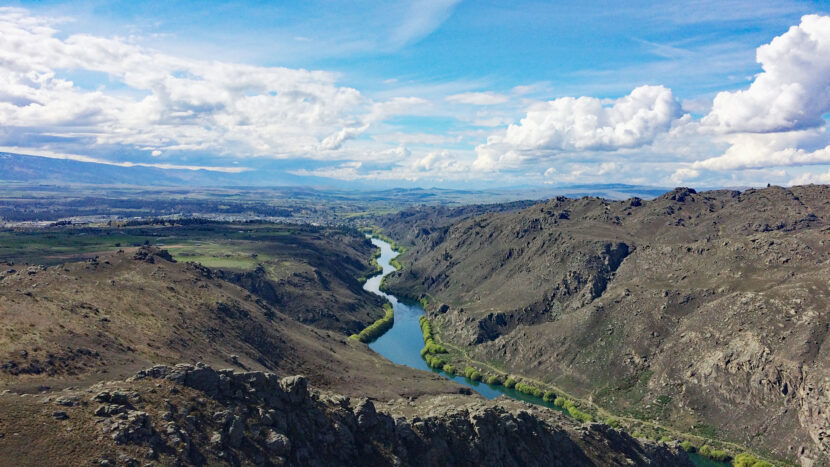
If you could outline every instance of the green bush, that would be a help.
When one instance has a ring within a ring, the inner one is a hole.
[[[486,384],[493,385],[501,385],[503,382],[501,376],[497,375],[488,375],[484,380]]]
[[[433,340],[433,334],[431,324],[427,318],[423,315],[419,317],[419,321],[422,332],[424,342],[426,343]]]
[[[736,456],[732,464],[736,467],[775,467],[771,463],[761,460],[760,460],[753,455],[749,453],[743,453]]]
[[[428,354],[424,357],[429,367],[438,369],[442,369],[448,363],[443,358],[438,356]]]
[[[514,388],[517,382],[514,378],[510,377],[509,377],[505,380],[504,385],[505,387],[510,388]]]
[[[674,441],[674,438],[673,438],[669,436],[663,436],[658,440],[661,442],[668,443]]]
[[[572,417],[585,423],[592,422],[594,418],[590,414],[580,410],[573,401],[571,401],[562,397],[558,397],[553,401],[556,406],[564,408]]]
[[[705,445],[700,448],[699,453],[704,456],[716,461],[726,462],[731,457],[725,451],[721,450],[714,449],[708,446],[709,445]]]
[[[446,374],[450,375],[454,375],[456,370],[454,366],[450,364],[445,364],[442,369]]]
[[[465,370],[465,377],[471,380],[475,381],[479,381],[481,380],[481,376],[479,372],[474,368],[469,366],[467,366]]]
[[[447,353],[447,349],[443,345],[437,344],[432,340],[429,340],[424,347],[428,353],[432,354]]]
[[[552,391],[545,391],[542,397],[544,401],[549,403],[554,401],[556,397],[556,394]]]
[[[610,417],[606,420],[605,424],[613,428],[618,429],[622,426],[621,425],[618,419],[614,417]]]
[[[394,311],[392,307],[389,303],[385,303],[383,307],[385,311],[385,315],[364,329],[358,334],[356,336],[356,339],[365,343],[373,341],[382,335],[392,327],[394,323]]]
[[[515,384],[515,389],[519,392],[541,398],[544,394],[543,390],[534,386],[520,382]]]
[[[593,421],[593,417],[589,414],[574,408],[567,410],[571,416],[576,419],[584,423],[589,423]]]
[[[419,323],[423,334],[424,346],[420,352],[421,357],[425,359],[429,367],[434,368],[442,369],[447,362],[442,358],[439,358],[434,355],[439,354],[443,354],[447,353],[447,349],[442,345],[435,343],[431,325],[428,319],[423,315],[419,317]]]
[[[695,452],[696,450],[695,446],[690,442],[690,441],[686,440],[680,443],[680,447],[686,452]]]

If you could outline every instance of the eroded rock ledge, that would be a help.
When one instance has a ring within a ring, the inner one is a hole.
[[[203,364],[158,366],[142,371],[126,381],[99,384],[80,397],[69,395],[52,400],[69,419],[92,417],[100,437],[115,447],[101,458],[105,465],[144,465],[148,463],[299,465],[690,465],[685,454],[675,446],[642,441],[602,424],[581,425],[552,411],[509,400],[488,401],[477,397],[457,395],[377,403],[365,398],[354,399],[313,389],[304,376],[279,377],[271,373],[216,370]]]

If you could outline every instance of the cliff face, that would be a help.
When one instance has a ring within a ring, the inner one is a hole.
[[[9,394],[0,396],[0,407],[38,405],[25,420],[5,415],[0,422],[2,433],[20,433],[0,441],[0,453],[6,461],[32,462],[32,455],[26,456],[39,434],[20,429],[22,425],[42,422],[48,432],[57,429],[63,433],[37,461],[48,464],[65,462],[66,448],[84,446],[82,453],[71,458],[75,465],[92,463],[137,465],[146,462],[162,464],[303,465],[534,465],[690,465],[685,454],[676,447],[637,440],[603,425],[580,426],[556,413],[510,401],[494,402],[465,396],[440,396],[409,401],[398,399],[378,407],[368,398],[355,399],[314,389],[302,375],[282,378],[270,373],[215,370],[206,365],[158,366],[142,371],[126,381],[102,382],[84,391],[64,391],[62,395],[36,401]]]
[[[680,188],[648,202],[636,198],[616,203],[596,198],[554,199],[517,212],[487,214],[463,221],[431,237],[427,231],[402,258],[405,268],[385,281],[392,292],[429,298],[431,314],[442,340],[461,346],[477,360],[495,362],[512,371],[552,383],[626,415],[672,424],[680,429],[727,438],[786,457],[810,461],[830,452],[830,354],[828,302],[830,291],[830,187],[810,186],[698,193]]]

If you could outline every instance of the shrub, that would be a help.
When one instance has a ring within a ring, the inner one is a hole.
[[[585,423],[592,422],[594,418],[589,413],[581,411],[574,402],[569,400],[562,397],[557,397],[554,402],[556,406],[564,408],[568,413],[572,417]]]
[[[695,452],[696,448],[695,447],[690,441],[686,440],[680,443],[680,447],[686,452]]]
[[[425,345],[426,352],[432,354],[447,353],[447,349],[443,345],[437,344],[432,340],[429,340]]]
[[[584,423],[589,423],[593,421],[593,417],[589,414],[585,412],[579,410],[575,408],[570,408],[568,411],[571,416],[576,419]]]
[[[431,324],[427,318],[423,315],[419,317],[419,322],[422,332],[424,342],[427,343],[433,340],[433,334]]]
[[[483,380],[487,383],[485,384],[494,385],[500,385],[504,382],[503,381],[501,377],[497,375],[489,375]]]
[[[733,463],[734,467],[773,467],[773,465],[766,461],[760,460],[753,455],[749,453],[743,453],[736,456]]]
[[[481,380],[481,376],[479,372],[474,368],[469,366],[467,366],[465,370],[465,377],[471,380],[475,381],[479,381]]]
[[[389,303],[385,303],[383,307],[385,311],[385,315],[361,331],[356,338],[361,342],[367,343],[376,339],[382,335],[392,327],[394,323],[394,311],[392,307]]]
[[[517,382],[514,378],[510,377],[509,377],[505,380],[504,385],[505,387],[510,388],[514,388]]]
[[[714,449],[708,446],[709,445],[705,445],[700,448],[699,453],[704,456],[716,461],[725,461],[729,460],[730,456],[725,451],[721,450]]]
[[[445,364],[442,369],[446,374],[451,375],[455,374],[455,370],[456,370],[454,366],[450,364]]]
[[[545,391],[542,397],[544,401],[549,403],[555,400],[556,396],[556,394],[552,391]]]
[[[613,428],[617,429],[621,427],[621,425],[618,419],[614,417],[610,417],[606,420],[605,424]]]
[[[672,441],[674,440],[672,437],[668,436],[663,436],[658,440],[661,442],[667,443]]]
[[[534,386],[520,382],[515,384],[515,389],[520,392],[537,397],[541,397],[544,395],[544,391]]]
[[[429,367],[438,369],[442,369],[448,363],[441,357],[428,354],[424,357]]]

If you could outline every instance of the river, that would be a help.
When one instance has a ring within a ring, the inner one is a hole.
[[[382,278],[396,270],[389,262],[399,254],[391,248],[389,243],[372,237],[371,242],[381,249],[381,254],[377,261],[382,267],[382,273],[368,279],[364,285],[364,289],[387,299],[392,305],[395,313],[393,327],[368,346],[391,361],[413,368],[433,372],[471,388],[486,398],[491,399],[504,395],[527,402],[540,405],[562,411],[562,409],[537,397],[531,396],[500,385],[491,385],[470,380],[462,376],[447,374],[440,370],[430,368],[419,354],[424,344],[418,317],[426,313],[418,302],[405,302],[392,295],[380,291],[380,285]]]
[[[393,362],[413,368],[433,372],[458,383],[469,387],[483,396],[490,399],[503,395],[519,400],[551,408],[566,413],[563,409],[541,399],[500,385],[490,385],[468,379],[462,376],[449,375],[440,370],[430,368],[419,354],[424,344],[418,317],[426,313],[418,302],[405,302],[380,290],[380,284],[383,278],[396,270],[389,262],[399,254],[391,248],[390,243],[371,237],[371,242],[381,250],[381,255],[377,260],[383,269],[381,273],[368,279],[364,285],[364,289],[387,299],[392,305],[395,313],[393,327],[369,345],[373,350]],[[696,467],[726,467],[732,464],[713,461],[693,453],[689,458]]]

